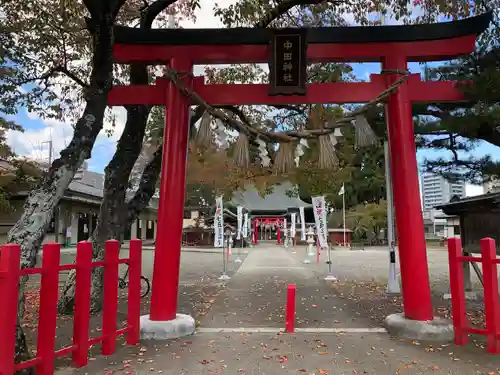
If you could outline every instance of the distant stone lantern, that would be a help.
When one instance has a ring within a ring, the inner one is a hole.
[[[307,258],[302,262],[305,264],[310,264],[311,262],[312,261],[308,258],[310,257],[314,257],[315,253],[314,252],[314,248],[315,240],[314,238],[315,234],[313,229],[312,226],[309,226],[308,230],[306,233],[307,238],[306,241],[308,245],[307,252]]]

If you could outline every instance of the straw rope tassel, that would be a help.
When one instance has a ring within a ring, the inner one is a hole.
[[[318,137],[319,147],[319,157],[318,164],[321,169],[329,169],[338,167],[339,161],[337,156],[335,152],[335,148],[329,136],[328,135]]]
[[[201,147],[209,147],[212,145],[213,139],[211,125],[212,117],[207,110],[203,115],[197,132],[195,138],[195,144]]]
[[[285,143],[280,143],[279,148],[275,157],[274,166],[275,170],[279,173],[288,173],[293,169],[294,165],[294,144],[287,142]]]
[[[352,122],[355,129],[355,147],[360,148],[375,145],[378,139],[375,133],[363,115],[358,115]]]
[[[249,145],[249,140],[247,135],[241,132],[240,131],[237,141],[235,145],[234,156],[234,162],[236,166],[245,168],[249,166],[250,162]]]

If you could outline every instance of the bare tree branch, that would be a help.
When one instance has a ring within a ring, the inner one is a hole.
[[[175,3],[178,0],[158,0],[148,6],[142,11],[141,22],[141,28],[151,28],[152,24],[158,15],[163,11],[169,6]]]
[[[339,4],[349,2],[344,0],[329,1],[321,0],[286,0],[281,2],[257,23],[253,26],[256,28],[265,28],[269,26],[273,21],[291,9],[296,6],[303,5],[314,5],[319,4],[325,2],[329,2]]]
[[[49,70],[45,73],[38,77],[32,77],[26,78],[20,81],[12,82],[19,86],[20,86],[36,81],[46,81],[57,73],[62,73],[75,82],[79,85],[86,88],[90,86],[75,74],[65,67],[61,65],[57,65]]]

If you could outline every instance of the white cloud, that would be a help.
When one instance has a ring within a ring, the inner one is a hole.
[[[33,120],[39,120],[43,122],[44,127],[36,129],[26,129],[24,132],[12,131],[7,132],[7,143],[16,154],[39,160],[49,161],[50,142],[52,142],[52,159],[59,157],[60,153],[71,141],[73,134],[73,128],[71,124],[51,119],[40,119],[36,114],[26,111],[28,117]],[[107,162],[111,157],[115,147],[116,140],[123,129],[123,115],[118,111],[116,125],[117,133],[109,139],[103,131],[99,134],[94,147],[93,154],[99,159],[103,158],[103,154],[108,158]],[[105,127],[109,128],[111,126],[108,122]],[[100,165],[102,165],[102,160],[98,160]],[[91,166],[93,162],[91,158],[90,162]]]
[[[184,20],[180,23],[183,28],[223,28],[224,26],[222,22],[218,18],[213,15],[213,9],[217,3],[221,8],[225,8],[236,3],[238,0],[220,0],[216,1],[212,0],[200,0],[200,7],[195,11],[196,21],[194,22],[191,20]]]

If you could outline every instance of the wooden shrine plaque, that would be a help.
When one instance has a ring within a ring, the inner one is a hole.
[[[307,40],[306,29],[286,29],[284,30],[273,30],[271,38],[269,51],[270,87],[269,95],[306,95],[307,67]]]

